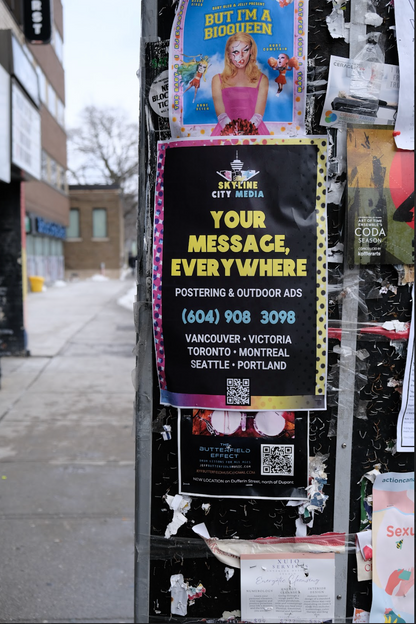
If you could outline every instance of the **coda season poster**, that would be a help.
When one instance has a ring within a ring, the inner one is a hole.
[[[304,134],[304,117],[306,90],[308,1],[304,0],[264,0],[260,2],[219,2],[212,0],[180,0],[172,28],[169,56],[169,107],[172,138],[251,134],[259,135],[300,136]]]
[[[347,133],[348,188],[348,227],[347,236],[349,261],[353,264],[413,264],[414,260],[414,151],[397,150],[391,128],[379,126],[349,126]]]
[[[280,499],[305,499],[308,483],[308,412],[271,411],[243,412],[220,410],[180,410],[178,431],[179,471],[179,493],[198,496]]]
[[[153,313],[156,359],[162,403],[182,408],[274,410],[297,410],[326,409],[326,218],[325,185],[326,140],[322,138],[288,140],[264,139],[223,140],[159,142],[155,202],[153,281]]]

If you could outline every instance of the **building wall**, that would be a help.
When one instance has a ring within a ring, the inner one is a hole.
[[[26,209],[27,212],[32,212],[39,216],[51,221],[56,222],[64,226],[68,226],[69,212],[69,198],[44,182],[38,181],[34,181],[29,183],[25,183]]]
[[[23,45],[25,41],[22,31],[19,28],[16,22],[13,18],[11,14],[6,5],[2,2],[0,2],[0,29],[8,29],[12,30],[15,35],[18,39],[21,44]]]
[[[56,25],[59,31],[62,38],[63,38],[63,9],[61,0],[53,0],[53,12],[55,25]]]
[[[60,191],[53,187],[47,168],[42,173],[42,181],[25,182],[25,193],[28,211],[34,212],[40,216],[65,226],[68,226],[69,206],[66,181]],[[40,111],[41,115],[41,128],[42,150],[61,167],[66,171],[67,163],[66,133],[63,124],[58,123],[57,119],[51,113],[46,104],[43,100]],[[53,88],[63,105],[65,105],[65,74],[63,65],[58,57],[54,45],[29,45],[28,47],[36,63],[42,71],[47,81]],[[63,12],[61,0],[53,0],[53,14],[54,26],[63,42]]]
[[[65,103],[65,93],[64,70],[62,65],[54,49],[53,45],[34,45],[29,44],[28,46],[37,63],[42,69],[51,84],[57,93],[61,100]],[[56,16],[54,13],[55,26],[63,40],[63,35],[62,30],[59,30],[56,20]]]
[[[44,105],[42,105],[41,112],[41,131],[42,145],[43,149],[61,165],[66,168],[67,162],[66,137],[66,132],[58,123]]]
[[[63,13],[61,0],[53,0],[53,36],[50,45],[31,45],[26,42],[22,29],[21,0],[0,0],[0,30],[11,30],[38,75],[41,124],[41,179],[27,181],[27,175],[22,173],[13,164],[11,184],[1,184],[2,209],[0,213],[0,228],[6,245],[0,266],[0,283],[7,286],[7,291],[0,289],[0,316],[3,326],[0,336],[0,354],[23,352],[25,347],[25,335],[23,314],[25,293],[29,289],[27,276],[38,275],[44,277],[47,283],[64,278],[63,243],[61,239],[69,220],[69,199],[66,178],[67,156],[64,114],[65,110],[65,76],[63,64]],[[40,217],[50,228],[37,229]],[[7,244],[7,237],[13,231],[15,238]],[[1,340],[2,336],[8,336],[7,340]],[[21,88],[25,93],[25,83]]]
[[[61,0],[53,0],[54,43],[46,45],[31,45],[26,42],[19,23],[20,15],[20,7],[17,3],[8,5],[17,7],[14,16],[4,0],[0,0],[0,29],[10,29],[31,57],[33,65],[40,69],[45,79],[44,90],[40,80],[41,105],[40,104],[41,126],[42,160],[46,163],[42,168],[42,180],[24,182],[24,194],[27,203],[26,210],[64,226],[68,226],[69,210],[69,200],[66,179],[67,156],[66,135],[64,124],[65,86],[65,77],[64,68],[57,52],[58,46],[55,41],[57,37],[63,43],[63,10]],[[55,94],[52,101],[48,89],[48,85],[52,87],[54,92],[60,101],[59,112]],[[55,173],[58,168],[60,173]]]
[[[117,277],[124,261],[123,238],[123,221],[122,206],[119,194],[119,189],[96,189],[74,190],[70,189],[70,207],[79,210],[80,220],[80,238],[73,239],[67,238],[64,244],[65,266],[66,273],[69,277],[73,273],[83,276],[100,272],[104,264],[106,274]],[[93,239],[93,208],[105,208],[107,212],[107,237],[103,239]]]

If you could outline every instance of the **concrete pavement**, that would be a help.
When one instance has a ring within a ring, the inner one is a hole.
[[[2,376],[0,394],[0,622],[133,622],[134,582],[134,446],[133,411],[134,391],[130,375],[136,363],[132,351],[136,342],[132,311],[118,305],[117,300],[135,285],[131,280],[83,281],[71,283],[62,288],[53,287],[42,293],[29,293],[27,302],[28,347],[32,356],[25,358],[1,358]]]

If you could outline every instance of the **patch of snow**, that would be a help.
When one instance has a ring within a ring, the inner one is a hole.
[[[120,281],[124,281],[126,278],[127,277],[132,275],[132,269],[128,267],[124,266],[123,267],[121,270],[120,277]]]
[[[126,308],[127,309],[132,311],[136,299],[137,287],[133,286],[128,292],[117,300],[118,305],[119,305]]]
[[[101,274],[95,274],[88,280],[91,281],[98,282],[102,282],[109,281],[109,278]]]

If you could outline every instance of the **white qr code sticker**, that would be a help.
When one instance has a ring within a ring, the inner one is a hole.
[[[294,446],[284,445],[285,444],[279,445],[267,444],[269,445],[261,445],[261,474],[271,476],[294,476]]]

